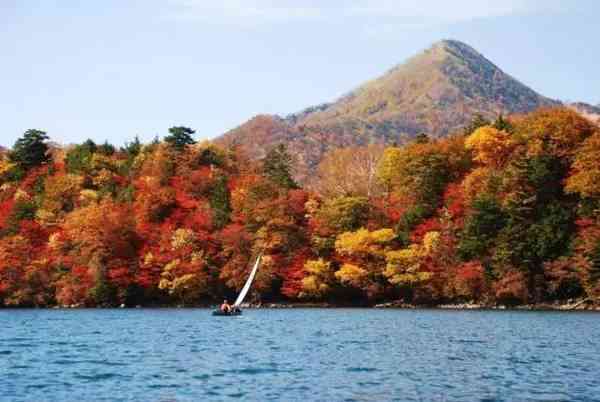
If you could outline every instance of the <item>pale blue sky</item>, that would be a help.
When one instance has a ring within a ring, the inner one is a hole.
[[[260,113],[288,114],[314,104],[333,100],[368,79],[373,78],[439,39],[451,38],[467,42],[513,76],[548,97],[573,101],[600,102],[600,2],[593,0],[554,1],[512,0],[494,1],[472,0],[420,0],[416,1],[366,0],[295,1],[291,0],[0,0],[0,145],[9,146],[28,128],[46,129],[53,140],[63,143],[80,142],[88,138],[120,144],[138,134],[144,141],[165,133],[171,125],[187,125],[197,130],[196,139],[212,138]]]

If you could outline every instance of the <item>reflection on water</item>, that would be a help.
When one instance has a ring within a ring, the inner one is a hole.
[[[0,310],[0,401],[184,401],[215,400],[298,401],[363,401],[404,400],[425,401],[486,400],[585,401],[600,400],[600,314],[545,312],[404,310],[334,309],[249,310],[241,317],[212,317],[207,309],[139,309],[135,310]]]

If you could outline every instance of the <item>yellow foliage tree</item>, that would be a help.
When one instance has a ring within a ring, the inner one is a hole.
[[[99,201],[100,197],[97,191],[89,189],[85,189],[81,191],[79,195],[78,200],[81,206],[88,206]]]
[[[417,245],[412,245],[405,249],[390,251],[386,253],[386,258],[387,264],[384,275],[391,284],[398,285],[413,285],[417,283],[425,281],[430,278],[431,274],[427,272],[420,271],[422,266],[421,261],[425,254],[421,248]]]
[[[196,255],[192,255],[191,262],[183,262],[178,258],[166,264],[162,270],[161,277],[159,284],[159,289],[166,290],[171,295],[179,299],[181,303],[186,304],[198,299],[201,294],[207,291],[208,287],[208,276],[203,269],[203,264],[202,252]]]
[[[584,197],[596,197],[600,196],[600,132],[596,132],[595,134],[585,140],[581,147],[577,151],[572,167],[572,173],[567,180],[565,190],[570,193],[577,193]]]
[[[59,174],[48,177],[45,181],[45,195],[41,207],[37,213],[38,218],[43,222],[47,224],[51,224],[56,222],[64,216],[68,211],[74,207],[74,204],[82,188],[83,180],[81,176],[70,174]]]
[[[369,273],[368,271],[356,265],[348,263],[344,263],[338,271],[335,272],[335,277],[343,284],[358,288],[364,287]]]
[[[485,165],[499,168],[505,165],[517,145],[511,134],[507,133],[506,131],[502,131],[490,126],[485,126],[479,128],[468,137],[465,142],[465,147],[473,151],[475,161],[479,162]]]
[[[386,228],[378,230],[372,232],[364,228],[362,228],[354,232],[345,232],[339,235],[335,243],[336,250],[339,254],[349,256],[356,254],[372,254],[380,256],[383,256],[383,247],[396,237],[392,229]]]
[[[5,175],[11,171],[15,166],[14,164],[10,162],[7,158],[1,157],[0,158],[0,183],[1,185],[4,180]]]
[[[307,274],[302,280],[302,290],[299,297],[312,298],[321,298],[329,292],[334,281],[334,275],[331,267],[331,263],[323,260],[322,258],[317,260],[310,260],[306,261],[304,268]]]
[[[558,157],[572,157],[580,143],[595,132],[597,128],[593,123],[574,111],[566,108],[547,108],[535,111],[516,121],[516,130],[519,135],[527,139],[528,145],[528,153],[531,155],[549,154]]]
[[[389,147],[384,150],[383,155],[379,163],[377,174],[379,179],[387,188],[391,188],[393,184],[397,181],[397,168],[403,156],[403,149],[398,147]]]
[[[370,237],[370,233],[366,228],[362,228],[354,232],[345,232],[339,235],[335,243],[335,247],[337,252],[342,255],[351,255],[357,253],[367,253],[371,244]]]
[[[422,244],[413,244],[406,248],[398,250],[387,251],[385,255],[387,264],[383,274],[387,278],[389,282],[395,285],[413,285],[424,282],[432,278],[432,273],[423,270],[424,266],[424,259],[436,253],[439,247],[441,234],[437,231],[430,231],[425,234]]]
[[[183,228],[179,228],[174,231],[171,238],[171,246],[173,250],[179,250],[185,247],[192,247],[196,239],[196,234],[192,230]]]
[[[335,243],[335,249],[338,254],[346,259],[346,263],[335,273],[335,277],[342,283],[366,291],[369,297],[377,296],[377,294],[382,288],[382,283],[385,279],[381,276],[385,263],[385,253],[391,242],[395,239],[396,235],[392,229],[386,228],[374,231],[370,231],[364,228],[362,228],[354,232],[345,232],[339,235]]]
[[[396,236],[393,229],[387,228],[376,230],[370,233],[371,242],[380,245],[386,244],[393,240]]]
[[[426,233],[423,239],[423,250],[426,255],[430,255],[436,251],[440,242],[440,232],[436,231],[431,231]]]

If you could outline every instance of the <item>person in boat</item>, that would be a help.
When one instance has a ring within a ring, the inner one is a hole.
[[[220,310],[223,312],[227,313],[231,312],[232,309],[230,305],[229,304],[227,299],[225,299],[223,303],[220,307]]]

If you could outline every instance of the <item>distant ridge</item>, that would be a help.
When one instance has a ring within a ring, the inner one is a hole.
[[[454,40],[443,40],[405,62],[394,67],[380,77],[365,83],[334,102],[310,107],[285,118],[271,115],[259,115],[215,140],[225,144],[235,143],[244,147],[252,158],[261,158],[270,147],[284,141],[298,160],[298,177],[301,181],[318,163],[325,152],[331,148],[376,143],[384,144],[401,143],[421,132],[434,137],[441,137],[460,129],[476,114],[495,119],[496,115],[527,112],[543,106],[561,105],[559,101],[544,97],[507,74],[481,54],[467,44]]]
[[[583,102],[575,102],[567,105],[572,109],[576,111],[585,117],[593,121],[600,123],[600,105],[596,106],[591,105]]]

